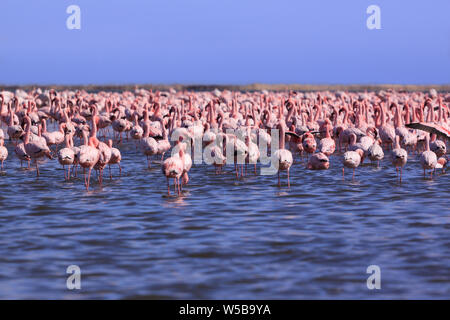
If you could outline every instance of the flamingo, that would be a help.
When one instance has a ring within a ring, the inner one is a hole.
[[[45,139],[48,146],[55,145],[56,145],[56,149],[59,144],[63,143],[65,138],[64,137],[65,135],[64,130],[65,124],[61,123],[59,126],[59,130],[51,132],[48,132],[47,129],[46,123],[46,119],[42,119],[41,121],[42,127],[42,135]]]
[[[322,125],[321,128],[322,131],[325,131],[325,136],[324,138],[320,140],[318,148],[319,152],[324,154],[324,155],[328,156],[332,155],[335,151],[336,146],[334,141],[331,137],[330,131],[331,127],[331,123],[327,118]]]
[[[353,170],[353,174],[352,179],[354,179],[355,175],[355,169],[359,166],[364,155],[364,151],[361,149],[357,149],[354,151],[348,151],[344,153],[343,158],[343,166],[342,171],[343,175],[343,179],[345,179],[345,167],[354,169]]]
[[[377,161],[377,167],[379,167],[379,162],[384,158],[384,154],[383,150],[379,144],[378,141],[374,141],[374,143],[369,147],[368,152],[368,156],[371,161]]]
[[[432,174],[434,169],[435,169],[437,162],[437,158],[436,154],[432,151],[430,149],[430,137],[428,133],[426,135],[426,140],[425,151],[423,151],[420,157],[420,162],[423,168],[424,176],[425,178],[426,170],[431,169],[430,176],[432,179]]]
[[[280,131],[280,149],[275,151],[274,156],[278,164],[278,186],[281,187],[280,178],[280,171],[286,171],[287,175],[288,187],[290,187],[289,171],[291,166],[292,166],[293,160],[292,154],[289,150],[285,149],[285,122],[281,118],[278,128]]]
[[[38,159],[46,155],[49,159],[53,159],[49,147],[40,139],[35,139],[34,141],[30,141],[31,129],[31,118],[25,115],[24,119],[27,127],[25,135],[24,144],[25,151],[28,156],[35,161],[37,177],[39,177]]]
[[[84,144],[80,146],[79,153],[78,157],[79,165],[85,169],[88,169],[88,175],[86,178],[86,172],[84,172],[84,178],[86,190],[89,191],[90,179],[92,169],[98,161],[100,157],[100,151],[95,147],[94,140],[88,139],[88,134],[84,129],[82,132]]]
[[[70,135],[66,135],[65,138],[66,147],[59,150],[58,153],[58,159],[59,163],[63,166],[64,172],[64,176],[65,180],[69,180],[70,178],[70,166],[74,163],[75,157],[75,153],[73,149],[71,147],[70,139],[71,139]],[[68,167],[67,175],[66,176],[65,166],[67,165]]]
[[[382,104],[377,108],[379,108],[381,116],[381,124],[379,128],[378,128],[380,135],[380,137],[383,143],[388,146],[392,145],[395,139],[396,133],[395,135],[395,130],[393,126],[387,123],[386,117],[386,113],[385,109],[384,104]]]
[[[121,171],[122,171],[120,163],[122,159],[121,153],[119,149],[113,147],[112,144],[113,142],[110,138],[108,141],[108,145],[111,150],[111,157],[108,163],[109,167],[110,179],[112,179],[111,169],[111,165],[113,164],[117,164],[119,168],[119,175],[121,175]]]
[[[28,169],[30,166],[30,162],[31,158],[26,152],[24,143],[23,142],[16,145],[14,150],[17,156],[21,161],[21,168],[24,160],[28,162]]]
[[[445,155],[447,150],[446,149],[446,143],[441,140],[437,140],[436,138],[436,134],[432,134],[431,137],[431,141],[429,144],[430,149],[435,153],[437,157],[441,157]]]
[[[178,153],[173,156],[182,158],[183,164],[183,170],[181,178],[182,178],[182,185],[184,185],[188,184],[189,178],[188,173],[192,166],[192,160],[189,154],[186,153],[187,144],[183,143],[179,143],[178,145],[183,151],[182,153]]]
[[[251,141],[251,130],[249,126],[247,130],[246,141],[248,153],[247,158],[247,163],[252,164],[254,164],[254,172],[256,176],[257,172],[256,166],[257,162],[260,157],[260,153],[259,149],[257,145]]]
[[[445,171],[445,169],[448,163],[448,161],[447,157],[439,157],[441,158],[437,159],[437,163],[436,164],[435,169],[442,169],[442,173],[446,172]]]
[[[169,179],[172,178],[174,179],[174,186],[176,192],[177,190],[180,196],[181,190],[179,179],[183,175],[184,169],[184,163],[183,159],[184,153],[183,148],[179,148],[178,156],[173,156],[168,158],[163,162],[162,167],[162,173],[166,176],[167,182],[167,187],[169,197],[170,195],[170,188]],[[177,145],[180,143],[177,141]]]
[[[103,179],[103,171],[106,166],[109,162],[111,158],[111,149],[108,145],[103,142],[98,140],[97,135],[97,125],[99,121],[99,118],[95,110],[92,119],[92,128],[91,133],[90,140],[95,147],[99,150],[99,158],[97,162],[94,167],[95,169],[99,171],[99,182],[101,186]]]
[[[392,151],[392,162],[396,169],[398,175],[400,169],[400,181],[402,181],[402,169],[405,165],[407,162],[407,154],[406,150],[400,147],[399,136],[395,136],[395,145],[393,150]]]
[[[307,168],[311,170],[324,170],[329,169],[330,162],[326,154],[321,152],[313,154],[308,161]]]
[[[10,104],[8,105],[9,113],[9,125],[7,129],[8,135],[10,139],[15,140],[15,145],[17,145],[17,141],[23,134],[24,133],[22,128],[20,125],[16,124],[14,124],[14,118],[15,114],[13,112]]]
[[[4,145],[4,140],[2,139],[0,139],[0,154],[1,170],[3,171],[4,166],[3,165],[5,160],[7,159],[8,155],[8,151],[6,147]]]
[[[170,150],[171,146],[171,145],[168,138],[168,133],[166,128],[164,124],[162,119],[160,119],[160,122],[162,130],[162,139],[157,141],[157,154],[161,154],[161,162],[163,162],[165,153]]]

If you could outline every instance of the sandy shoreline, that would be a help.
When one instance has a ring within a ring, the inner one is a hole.
[[[33,85],[0,85],[0,90],[8,90],[10,91],[18,89],[30,90],[34,88],[52,88],[57,90],[72,89],[84,89],[88,91],[114,91],[133,90],[136,88],[140,88],[158,90],[166,90],[173,88],[176,90],[205,91],[210,91],[216,89],[222,90],[255,91],[263,90],[278,91],[292,90],[301,91],[338,91],[342,90],[351,91],[374,91],[392,89],[399,91],[427,91],[434,87],[437,91],[446,92],[450,91],[450,84],[444,85],[420,85],[376,84],[372,85],[368,84],[342,85],[316,85],[294,84],[260,84],[238,85],[192,84],[188,85],[184,84],[150,84],[102,85],[42,85],[37,84]]]

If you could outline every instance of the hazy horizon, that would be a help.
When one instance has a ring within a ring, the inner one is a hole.
[[[312,3],[301,3],[294,1],[247,0],[238,2],[214,2],[203,0],[108,1],[64,0],[57,2],[46,0],[27,1],[23,0],[5,0],[0,5],[0,39],[2,46],[0,53],[0,85],[84,85],[177,84],[244,85],[257,83],[266,84],[351,85],[406,84],[437,85],[450,83],[450,22],[447,15],[450,10],[450,0],[436,0],[432,4],[406,0],[346,1],[345,5],[329,0]],[[369,30],[366,25],[367,6],[377,4],[381,9],[381,30]],[[81,10],[81,30],[70,30],[65,26],[69,14],[65,10],[71,5],[78,5]]]

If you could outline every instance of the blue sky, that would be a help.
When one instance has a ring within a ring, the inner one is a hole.
[[[266,83],[345,84],[361,83],[450,84],[450,0],[421,1],[415,0],[345,0],[341,1],[329,0],[306,1],[294,0],[83,0],[1,0],[0,8],[0,84],[93,84],[164,83],[231,84]],[[366,26],[366,9],[371,3],[381,7],[381,30],[368,30]],[[67,30],[66,25],[66,8],[73,4],[81,7],[81,30]]]

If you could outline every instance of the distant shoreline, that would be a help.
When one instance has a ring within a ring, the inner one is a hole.
[[[39,88],[43,89],[52,88],[56,90],[75,89],[83,89],[87,91],[132,91],[138,88],[158,90],[163,91],[172,88],[178,91],[211,91],[215,89],[223,90],[246,91],[259,91],[263,90],[274,91],[284,91],[288,90],[303,91],[367,91],[375,91],[391,89],[398,91],[427,91],[433,88],[440,92],[450,92],[450,84],[444,85],[420,85],[378,84],[330,85],[284,84],[260,84],[238,85],[192,84],[188,85],[184,84],[150,84],[100,85],[47,85],[31,84],[29,85],[0,85],[0,90],[7,90],[12,91],[17,89],[30,90],[34,88]]]

